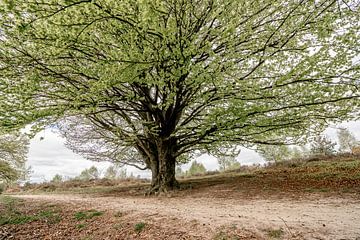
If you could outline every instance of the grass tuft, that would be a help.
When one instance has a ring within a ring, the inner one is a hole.
[[[78,220],[78,221],[86,219],[92,219],[94,217],[103,215],[104,212],[99,211],[95,210],[89,210],[85,211],[81,211],[77,212],[74,214],[74,218]]]
[[[134,226],[134,231],[137,233],[139,233],[143,231],[146,225],[144,222],[138,222],[140,223],[136,223]]]
[[[86,227],[86,224],[77,224],[76,227],[78,229],[82,229]]]
[[[283,236],[284,231],[280,228],[281,229],[270,229],[267,231],[267,235],[271,238],[277,239],[281,238],[282,234]]]

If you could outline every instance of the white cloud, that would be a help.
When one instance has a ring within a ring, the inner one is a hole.
[[[45,130],[34,137],[30,143],[27,165],[32,167],[32,171],[30,181],[34,182],[38,182],[46,180],[51,180],[54,175],[58,174],[70,177],[74,177],[80,174],[81,171],[94,165],[101,171],[103,171],[111,164],[104,162],[94,162],[86,160],[65,147],[64,143],[64,139],[54,132],[50,130]]]

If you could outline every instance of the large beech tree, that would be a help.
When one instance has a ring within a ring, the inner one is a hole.
[[[311,133],[325,128],[329,120],[338,121],[355,117],[359,107],[359,2],[343,0],[295,1],[273,0],[79,0],[26,0],[8,1],[2,0],[1,4],[0,31],[0,120],[2,128],[19,128],[29,124],[39,128],[63,119],[80,119],[87,126],[97,129],[106,134],[105,139],[113,138],[120,152],[134,153],[142,161],[142,165],[152,171],[152,191],[164,191],[176,187],[175,163],[197,152],[210,152],[239,145],[270,144],[300,141]],[[129,154],[118,154],[119,161],[129,159]]]

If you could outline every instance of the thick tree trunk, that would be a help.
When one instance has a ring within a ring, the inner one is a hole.
[[[150,194],[158,192],[167,192],[175,189],[179,187],[179,185],[175,177],[176,157],[175,159],[174,155],[176,148],[176,141],[172,140],[167,140],[165,141],[163,140],[158,142],[157,147],[157,154],[151,160],[152,182],[150,192]]]

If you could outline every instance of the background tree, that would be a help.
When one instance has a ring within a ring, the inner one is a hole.
[[[118,178],[121,179],[126,179],[127,177],[127,172],[126,168],[120,168],[118,172]]]
[[[290,149],[291,155],[291,159],[300,159],[305,158],[306,154],[307,153],[305,153],[300,150],[302,149],[296,146],[295,146]]]
[[[288,146],[284,145],[261,145],[257,147],[257,151],[260,155],[261,157],[267,161],[274,162],[278,162],[287,160],[291,159],[292,155],[291,151]]]
[[[206,170],[205,166],[201,163],[196,162],[198,161],[193,161],[190,168],[189,169],[186,173],[186,175],[191,176],[197,175],[198,174],[202,174],[206,173]]]
[[[310,150],[311,154],[317,156],[330,156],[336,153],[335,149],[336,143],[334,142],[326,136],[323,136],[319,135],[313,139],[311,143]]]
[[[116,168],[114,167],[116,166],[109,166],[106,170],[104,176],[104,178],[113,180],[117,178],[118,177],[118,173]]]
[[[176,177],[184,176],[184,173],[181,167],[182,166],[177,166],[175,172]]]
[[[99,179],[100,175],[100,174],[98,170],[95,166],[93,166],[88,169],[88,173],[90,177],[90,179]]]
[[[18,132],[16,133],[11,133],[0,135],[0,182],[5,182],[9,183],[18,180],[26,175],[28,171],[25,166],[25,162],[27,158],[29,139],[24,135]]]
[[[220,171],[224,171],[229,170],[236,169],[240,167],[240,163],[237,161],[235,156],[228,156],[224,155],[217,158],[218,159],[219,169]]]
[[[98,179],[100,174],[99,173],[98,169],[94,166],[89,167],[91,168],[85,169],[83,170],[77,178],[81,180],[91,180]]]
[[[57,174],[52,178],[51,182],[54,183],[61,183],[63,181],[63,177],[59,174]]]
[[[170,189],[178,186],[175,176],[175,164],[189,159],[194,153],[201,152],[211,153],[220,146],[230,148],[260,144],[294,143],[305,139],[308,134],[322,131],[328,124],[327,119],[342,120],[357,116],[353,114],[359,109],[358,96],[359,62],[356,58],[359,52],[359,5],[357,1],[295,1],[201,0],[197,1],[159,0],[130,1],[92,0],[50,0],[46,2],[20,0],[0,2],[0,104],[0,127],[5,128],[20,128],[31,122],[36,129],[69,117],[79,118],[86,124],[102,130],[101,134],[117,138],[115,144],[121,149],[141,157],[142,165],[152,171],[152,192]],[[91,149],[91,140],[86,149]],[[121,155],[117,153],[116,158],[122,159]]]
[[[360,144],[359,143],[356,139],[355,137],[348,129],[344,128],[340,128],[337,132],[337,134],[339,145],[339,150],[340,152],[344,152],[351,153],[353,147],[354,147]]]

